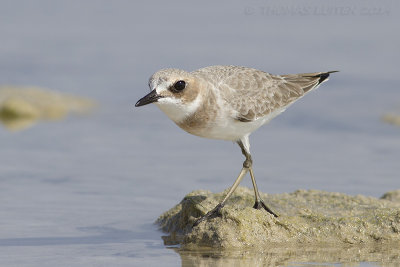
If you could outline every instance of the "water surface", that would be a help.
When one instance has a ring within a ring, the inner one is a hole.
[[[254,160],[254,170],[261,191],[272,193],[290,192],[300,188],[333,191],[379,197],[385,192],[399,188],[400,128],[380,121],[381,115],[400,109],[399,79],[398,72],[400,37],[395,33],[399,20],[399,4],[395,1],[349,1],[332,4],[315,1],[227,1],[192,3],[181,1],[150,1],[143,3],[128,1],[40,1],[3,1],[0,11],[0,84],[39,86],[91,98],[99,103],[99,109],[91,116],[71,116],[62,122],[40,123],[24,131],[12,132],[0,127],[0,219],[0,264],[8,266],[81,266],[96,265],[141,266],[176,266],[196,263],[187,259],[191,254],[180,254],[164,247],[160,234],[153,223],[160,214],[180,201],[186,193],[196,189],[208,189],[217,193],[230,186],[240,169],[243,159],[238,147],[233,143],[198,138],[182,131],[154,106],[134,108],[135,102],[148,92],[147,81],[151,74],[161,68],[174,67],[191,70],[210,65],[229,64],[253,67],[273,73],[287,73],[338,70],[326,84],[291,107],[283,114],[251,136],[251,148]],[[221,255],[220,259],[239,265],[247,263],[243,257]],[[243,185],[251,186],[250,179],[245,179]],[[309,264],[300,260],[292,265]],[[322,262],[339,262],[331,258]]]

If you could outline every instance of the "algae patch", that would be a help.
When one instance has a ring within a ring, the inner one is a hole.
[[[273,210],[278,212],[279,217],[275,218],[264,210],[258,210],[251,208],[254,200],[253,191],[240,186],[221,212],[221,216],[204,221],[194,228],[192,226],[195,220],[200,216],[215,207],[224,196],[224,192],[215,194],[207,191],[195,191],[189,194],[177,205],[159,217],[157,221],[162,230],[171,234],[163,239],[166,244],[180,243],[184,249],[197,249],[202,247],[230,249],[245,248],[263,248],[304,244],[305,245],[363,245],[368,244],[400,242],[400,202],[386,199],[379,199],[360,195],[356,196],[351,196],[339,193],[333,193],[315,190],[300,190],[290,193],[271,195],[263,194],[262,197]]]
[[[83,114],[91,110],[94,106],[94,102],[88,99],[59,93],[45,89],[34,87],[29,87],[23,88],[8,86],[0,87],[0,120],[9,130],[20,130],[28,127],[41,120],[60,120],[70,113]]]

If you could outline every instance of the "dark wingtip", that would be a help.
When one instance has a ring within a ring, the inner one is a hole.
[[[318,83],[320,84],[329,77],[330,74],[328,73],[323,73],[319,75],[319,79]]]
[[[331,73],[339,72],[337,71],[327,71],[329,72],[325,72],[317,75],[314,77],[319,77],[318,85],[319,84],[320,84],[328,78]]]

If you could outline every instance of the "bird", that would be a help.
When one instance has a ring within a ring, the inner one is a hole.
[[[223,207],[247,173],[250,175],[254,191],[255,201],[253,208],[265,210],[273,216],[278,218],[278,214],[268,207],[260,196],[252,166],[253,162],[250,150],[249,136],[253,132],[284,111],[295,102],[327,80],[331,73],[338,72],[333,71],[280,75],[275,75],[253,68],[229,65],[225,66],[218,65],[206,67],[190,72],[174,68],[161,69],[153,74],[148,81],[150,92],[139,100],[134,106],[138,107],[153,103],[157,105],[174,123],[187,132],[194,135],[206,138],[232,141],[238,144],[245,158],[240,173],[221,202],[213,209],[195,221],[193,228],[202,222],[220,215]]]

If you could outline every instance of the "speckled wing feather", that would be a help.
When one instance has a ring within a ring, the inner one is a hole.
[[[304,94],[313,89],[328,78],[330,72],[323,72],[285,75],[276,76],[265,72],[250,68],[232,66],[221,68],[214,66],[198,70],[201,72],[207,72],[209,76],[211,72],[214,77],[213,81],[220,81],[216,86],[220,88],[220,93],[226,104],[231,106],[238,114],[233,114],[238,121],[249,122],[265,116],[277,110],[284,110],[284,108],[303,96]]]

